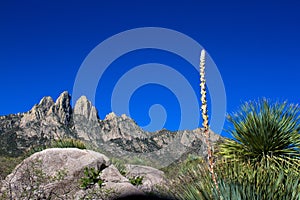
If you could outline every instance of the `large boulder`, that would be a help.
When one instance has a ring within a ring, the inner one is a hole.
[[[109,159],[105,155],[89,150],[81,150],[74,148],[52,148],[34,154],[17,166],[11,174],[7,176],[3,183],[1,190],[2,198],[13,199],[84,199],[89,197],[92,195],[98,195],[96,199],[111,199],[117,196],[125,196],[131,194],[143,194],[143,192],[139,190],[131,184],[127,178],[123,177],[117,169],[111,164]],[[90,169],[93,168],[99,173],[99,177],[103,182],[101,189],[97,183],[89,185],[89,187],[83,188],[80,187],[80,179],[85,176],[84,172],[86,168]]]
[[[166,186],[167,182],[163,171],[150,167],[146,166],[136,165],[127,164],[126,166],[125,164],[126,173],[126,177],[130,179],[138,178],[138,177],[142,178],[142,183],[139,185],[137,187],[146,193],[156,193],[159,186]]]

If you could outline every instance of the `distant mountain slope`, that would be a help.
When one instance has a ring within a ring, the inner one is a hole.
[[[99,119],[96,109],[88,99],[84,96],[78,99],[73,109],[70,104],[71,97],[68,92],[63,92],[54,103],[52,97],[45,97],[29,111],[25,113],[13,114],[0,117],[0,155],[14,156],[18,156],[22,154],[31,147],[48,144],[52,140],[67,137],[75,138],[83,140],[91,144],[93,148],[99,149],[104,152],[109,156],[131,159],[139,159],[146,160],[153,165],[157,167],[163,167],[168,165],[174,161],[189,153],[195,153],[206,157],[206,151],[203,139],[202,131],[199,129],[172,132],[164,129],[156,132],[148,132],[141,129],[132,119],[125,115],[117,116],[113,113],[108,114],[103,121]],[[220,139],[219,135],[211,133],[211,140],[215,142]]]

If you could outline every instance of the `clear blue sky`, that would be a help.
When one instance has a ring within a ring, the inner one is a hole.
[[[136,1],[57,1],[21,1],[8,0],[0,2],[0,86],[1,90],[0,115],[27,111],[44,96],[51,96],[55,99],[63,91],[67,89],[71,94],[76,74],[81,64],[90,51],[101,42],[113,35],[129,29],[149,26],[169,28],[184,33],[199,42],[209,53],[218,67],[225,85],[227,98],[227,112],[232,113],[245,101],[266,97],[276,100],[287,100],[292,103],[299,103],[300,41],[300,4],[297,0],[249,1],[206,1],[202,0],[168,1],[148,0]],[[133,95],[131,108],[132,116],[139,125],[147,125],[147,107],[155,103],[163,103],[170,114],[164,127],[175,130],[179,123],[178,102],[169,91],[156,85],[147,85]],[[118,65],[134,66],[136,61],[140,64],[150,62],[149,56],[156,59],[155,61],[174,66],[185,62],[165,52],[155,51],[144,52],[148,56],[144,56],[140,51],[116,61]],[[99,87],[96,104],[101,118],[110,112],[109,100],[110,84],[105,87]],[[116,71],[112,67],[103,81],[109,80]],[[197,79],[197,73],[189,77],[192,81]],[[196,90],[197,85],[193,84]]]

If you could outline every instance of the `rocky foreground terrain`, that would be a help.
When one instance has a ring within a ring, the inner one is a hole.
[[[60,184],[53,185],[53,182],[46,182],[42,184],[48,196],[52,191],[57,191],[57,188],[68,190],[68,194],[80,199],[86,195],[82,190],[77,188],[78,184],[73,185],[83,173],[85,167],[92,167],[100,171],[107,189],[111,188],[119,194],[125,194],[129,191],[136,193],[143,193],[153,191],[152,183],[164,182],[162,172],[156,169],[164,168],[184,158],[190,154],[199,155],[205,157],[207,153],[204,143],[204,138],[201,129],[178,131],[172,132],[165,129],[154,132],[148,132],[143,130],[131,119],[127,115],[118,116],[113,113],[108,114],[104,119],[99,119],[97,110],[85,96],[78,99],[73,109],[70,103],[71,97],[68,92],[63,92],[55,101],[50,97],[45,97],[29,111],[25,113],[12,114],[0,117],[0,156],[9,157],[18,157],[23,155],[31,149],[38,147],[50,145],[51,141],[67,138],[72,138],[83,141],[90,148],[102,154],[87,150],[65,149],[50,149],[34,154],[30,157],[24,160],[10,175],[5,178],[6,185],[3,186],[2,190],[18,190],[27,184],[19,180],[25,180],[24,173],[28,168],[28,163],[32,164],[37,160],[38,164],[42,166],[43,175],[54,178],[58,175],[52,173],[65,169],[70,174],[64,174],[64,182],[56,180]],[[134,165],[126,165],[126,173],[129,177],[131,173],[140,172],[133,176],[139,176],[139,173],[144,173],[143,177],[147,176],[155,171],[155,176],[148,179],[149,184],[143,184],[140,188],[132,187],[128,181],[128,177],[120,175],[120,172],[110,163],[109,158],[117,158],[127,162],[138,161],[142,164],[157,168],[148,168],[145,166],[134,167]],[[219,135],[211,133],[211,139],[214,143],[220,139]],[[66,188],[58,185],[63,184]],[[126,189],[118,191],[123,187]]]
[[[144,196],[148,193],[157,191],[157,186],[162,186],[168,184],[162,171],[146,166],[132,165],[126,164],[121,172],[111,162],[109,158],[102,154],[88,150],[82,150],[74,148],[51,148],[34,154],[17,166],[14,171],[3,180],[1,191],[0,198],[5,199],[113,199],[125,197],[131,195],[135,195]],[[85,176],[85,169],[94,169],[95,176]],[[83,187],[82,176],[89,180],[87,185]],[[136,181],[142,177],[141,184]],[[101,180],[101,184],[97,183]]]

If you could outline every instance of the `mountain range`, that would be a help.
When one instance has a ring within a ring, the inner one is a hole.
[[[52,140],[58,140],[64,138],[72,138],[82,140],[92,148],[102,152],[109,157],[115,157],[130,160],[139,159],[149,163],[156,168],[160,168],[165,167],[189,154],[194,154],[206,157],[207,153],[202,129],[174,131],[164,129],[154,132],[148,132],[139,127],[135,121],[129,117],[125,115],[118,116],[113,113],[109,113],[104,119],[100,119],[96,107],[84,96],[80,97],[76,102],[74,108],[70,105],[71,97],[69,93],[65,91],[55,101],[49,96],[42,98],[39,103],[34,105],[30,111],[24,113],[12,114],[5,116],[0,116],[0,156],[18,157],[32,148],[49,144]],[[210,138],[211,142],[216,142],[222,138],[211,131]]]

